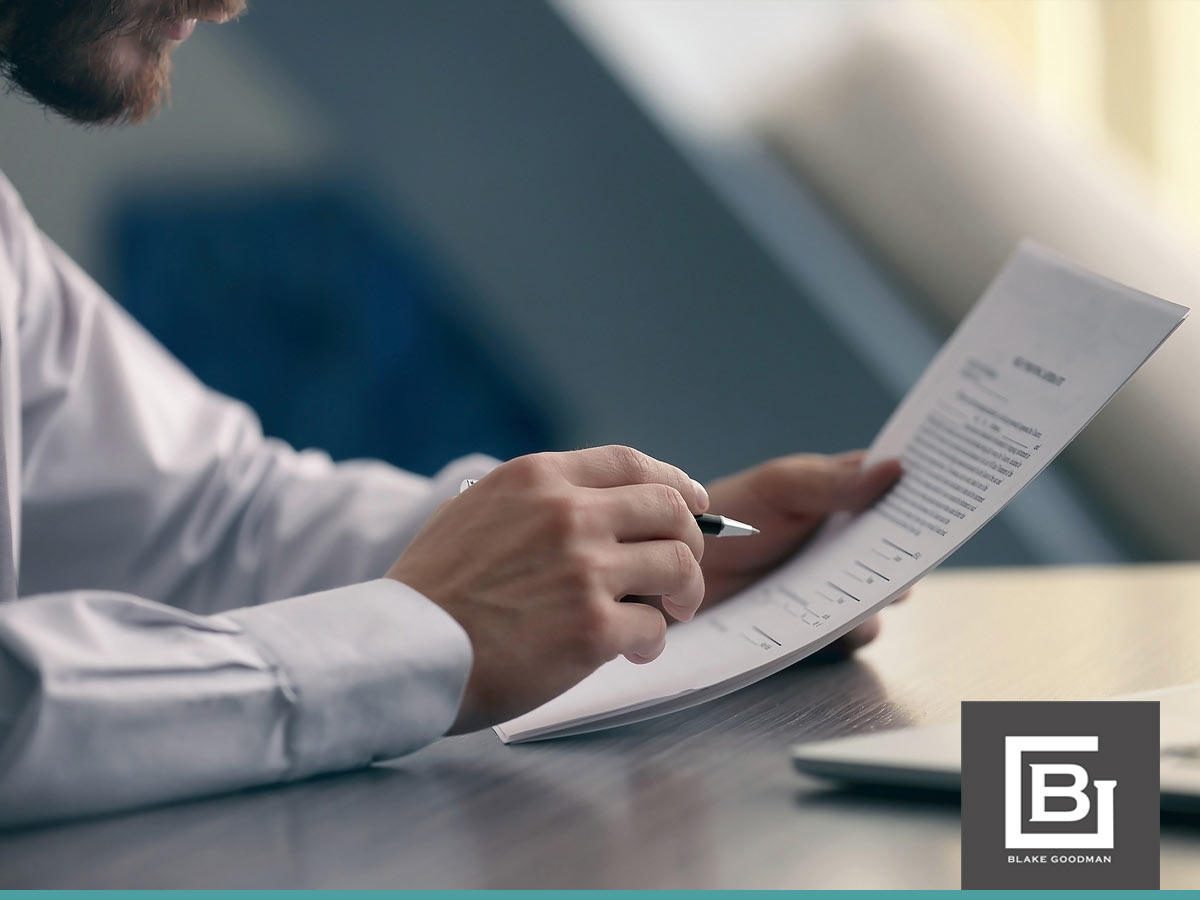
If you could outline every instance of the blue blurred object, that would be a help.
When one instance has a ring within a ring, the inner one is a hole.
[[[455,456],[480,450],[502,459],[553,446],[554,430],[543,402],[528,395],[496,349],[483,347],[461,320],[468,307],[429,261],[375,217],[351,190],[301,185],[264,191],[169,195],[162,192],[125,198],[113,216],[113,295],[209,386],[249,403],[261,417],[266,432],[300,447],[319,447],[337,458],[376,457],[427,475]]]

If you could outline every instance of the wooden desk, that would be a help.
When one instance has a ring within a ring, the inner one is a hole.
[[[955,804],[882,799],[830,791],[791,772],[785,750],[792,742],[956,717],[960,699],[1069,699],[1153,688],[1200,678],[1200,565],[1116,569],[962,570],[929,578],[908,603],[885,612],[882,639],[852,662],[801,665],[723,700],[681,714],[599,735],[506,748],[490,732],[449,739],[398,762],[364,772],[79,824],[0,835],[0,888],[291,888],[542,887],[953,888],[959,885],[959,815]],[[1200,887],[1200,821],[1163,823],[1162,887]]]

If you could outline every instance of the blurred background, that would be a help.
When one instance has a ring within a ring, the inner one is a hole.
[[[550,0],[256,0],[243,22],[200,31],[177,52],[172,107],[141,128],[102,132],[71,127],[14,96],[0,97],[0,164],[44,229],[210,385],[254,405],[269,433],[343,457],[375,456],[427,474],[466,451],[507,457],[539,449],[626,442],[708,478],[793,450],[835,451],[864,445],[1021,238],[1029,235],[1098,272],[1189,306],[1200,300],[1200,3],[1188,0]],[[1200,555],[1200,481],[1191,474],[1200,421],[1194,398],[1200,342],[1187,324],[1059,461],[951,563],[1050,563],[1192,558]]]

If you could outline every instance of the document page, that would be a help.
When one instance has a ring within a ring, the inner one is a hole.
[[[897,485],[864,513],[834,516],[807,547],[764,580],[669,630],[666,651],[654,662],[641,667],[616,659],[558,698],[495,729],[505,743],[581,733],[649,718],[718,697],[769,675],[820,649],[875,613],[945,559],[997,513],[1067,445],[1186,317],[1188,309],[1104,280],[1028,243],[1018,250],[890,418],[870,448],[868,462],[901,458],[905,471]]]

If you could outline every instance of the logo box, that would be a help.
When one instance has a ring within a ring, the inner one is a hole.
[[[962,888],[969,889],[1155,889],[1159,888],[1159,703],[1130,701],[1092,702],[1001,702],[967,701],[962,703]]]

